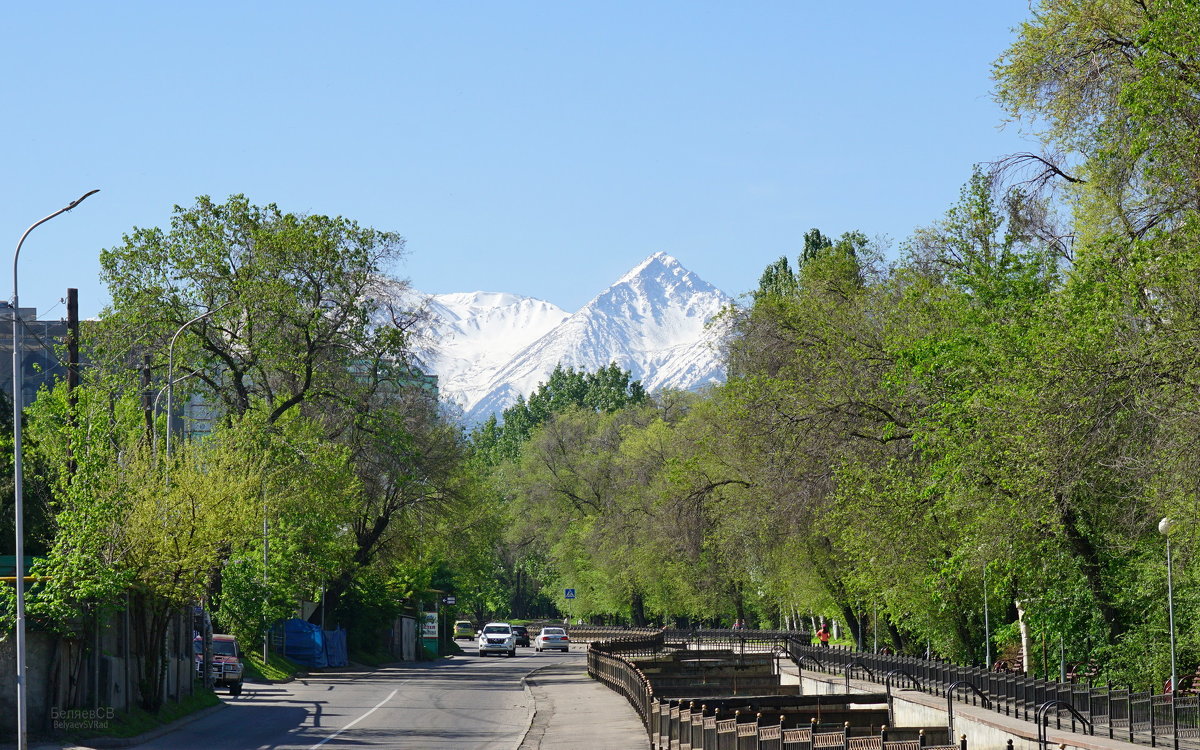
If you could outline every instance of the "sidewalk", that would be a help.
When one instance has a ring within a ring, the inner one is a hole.
[[[535,700],[535,707],[530,726],[517,750],[557,750],[586,747],[590,750],[636,750],[650,747],[648,735],[635,710],[623,696],[590,677],[586,670],[586,663],[581,660],[578,664],[558,664],[538,669],[527,676],[525,681]]]

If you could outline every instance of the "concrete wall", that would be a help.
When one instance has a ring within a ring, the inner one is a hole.
[[[54,638],[44,633],[26,632],[26,660],[28,679],[27,705],[30,723],[35,730],[41,724],[41,717],[48,712],[47,705],[48,666],[52,660]],[[0,637],[0,692],[0,736],[15,736],[17,730],[16,659],[15,632],[5,632]]]
[[[26,662],[28,681],[27,706],[30,733],[38,736],[50,736],[82,723],[111,721],[115,714],[132,708],[137,702],[138,655],[131,653],[130,614],[123,610],[112,614],[102,623],[75,637],[65,637],[43,632],[26,631]],[[162,696],[165,702],[177,701],[193,693],[192,630],[190,616],[182,612],[172,618],[167,631],[167,673]],[[0,632],[0,723],[0,737],[15,736],[17,726],[15,632]]]

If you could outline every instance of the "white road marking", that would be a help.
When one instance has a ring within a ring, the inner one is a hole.
[[[312,747],[310,750],[316,750],[328,742],[334,739],[344,731],[352,727],[360,721],[374,712],[394,697],[398,690],[398,688],[391,692],[388,696],[368,711],[352,721],[348,724]]]

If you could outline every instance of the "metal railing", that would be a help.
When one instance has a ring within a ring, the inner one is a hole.
[[[1193,694],[1155,694],[1107,685],[1048,681],[1015,673],[996,672],[920,658],[862,652],[836,647],[813,647],[807,638],[795,638],[787,645],[788,654],[801,669],[814,669],[834,675],[843,675],[856,668],[860,679],[886,685],[890,695],[893,682],[931,694],[979,705],[989,699],[991,710],[1022,720],[1052,722],[1060,729],[1106,735],[1110,738],[1141,744],[1200,750],[1200,696]],[[1039,716],[1039,709],[1051,703],[1054,708]],[[966,685],[969,691],[958,691]]]
[[[624,695],[636,711],[649,732],[653,733],[652,723],[656,724],[657,718],[651,716],[651,706],[654,701],[653,688],[647,677],[628,659],[637,656],[647,656],[659,653],[663,650],[664,639],[660,631],[623,636],[605,641],[593,641],[589,646],[587,654],[589,674],[620,694]]]
[[[815,718],[798,716],[786,708],[786,699],[761,698],[750,702],[759,704],[734,708],[735,701],[723,699],[658,700],[651,705],[649,733],[652,747],[661,749],[687,747],[693,750],[967,750],[965,735],[955,745],[945,738],[940,742],[929,742],[924,731],[894,732],[886,728],[874,730],[852,727],[847,721],[840,724],[820,724]]]
[[[656,695],[652,678],[640,669],[633,659],[651,659],[669,654],[686,659],[689,651],[720,652],[740,660],[743,655],[759,661],[763,654],[787,654],[789,641],[797,638],[797,632],[781,631],[622,631],[620,637],[592,642],[588,650],[588,671],[593,677],[625,696],[642,720],[653,748],[689,747],[695,750],[966,750],[965,740],[955,745],[926,743],[923,731],[917,739],[894,737],[889,742],[887,730],[873,734],[862,734],[862,730],[851,731],[849,724],[821,724],[817,718],[797,719],[796,705],[813,704],[820,716],[820,705],[828,707],[846,702],[846,696],[831,701],[829,697],[768,696],[683,699]],[[884,699],[882,694],[871,699],[876,703]]]
[[[572,642],[581,643],[615,640],[621,640],[659,633],[662,629],[656,628],[637,628],[606,626],[580,625],[564,625]]]
[[[811,740],[798,739],[805,730],[771,723],[769,715],[754,721],[767,732],[758,732],[757,745],[737,744],[736,725],[749,723],[749,717],[721,717],[721,732],[715,716],[685,712],[675,700],[677,718],[671,719],[669,700],[655,696],[651,680],[630,661],[677,650],[722,649],[735,653],[784,652],[801,668],[884,685],[890,697],[893,686],[915,689],[962,703],[980,705],[1002,714],[1048,727],[1101,735],[1138,744],[1200,750],[1200,696],[1193,694],[1156,694],[1108,685],[1048,681],[1015,673],[996,672],[920,658],[855,651],[837,647],[813,647],[807,634],[784,631],[721,630],[687,631],[645,629],[636,631],[608,631],[619,637],[593,642],[588,653],[589,673],[627,697],[644,722],[653,744],[661,730],[681,732],[685,723],[694,738],[692,748],[724,747],[797,748],[812,750]],[[918,750],[917,740],[888,741],[881,750]]]

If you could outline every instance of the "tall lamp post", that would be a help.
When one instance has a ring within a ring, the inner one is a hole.
[[[1173,612],[1173,594],[1171,550],[1169,533],[1175,521],[1165,516],[1158,524],[1158,530],[1165,537],[1166,543],[1169,628],[1171,673],[1170,682],[1172,696],[1176,692],[1177,686],[1175,634]]]
[[[169,490],[169,480],[171,464],[171,439],[172,431],[171,422],[173,414],[173,386],[175,381],[173,373],[174,359],[174,346],[179,336],[191,325],[227,307],[233,300],[229,300],[221,305],[196,316],[182,324],[173,335],[169,344],[167,382],[166,388],[167,396],[167,419],[165,440],[164,485]],[[211,671],[212,660],[210,627],[209,629],[207,615],[205,613],[201,667],[205,688],[211,688],[213,679]]]
[[[23,520],[22,422],[23,394],[18,285],[18,260],[23,243],[33,229],[63,213],[70,211],[99,190],[91,190],[66,206],[48,215],[30,226],[22,235],[16,247],[13,260],[12,327],[12,360],[13,378],[12,391],[14,450],[15,577],[16,597],[16,677],[18,712],[17,720],[18,728],[17,744],[18,750],[27,750],[28,739],[26,667]]]
[[[172,336],[169,347],[167,382],[167,422],[165,444],[165,452],[166,460],[165,477],[169,483],[171,448],[171,424],[173,404],[173,386],[174,382],[173,371],[174,357],[173,353],[176,341],[181,334],[191,325],[218,312],[231,304],[232,299],[195,317],[182,324]]]
[[[989,604],[987,580],[987,565],[985,564],[983,571],[983,586],[985,626],[985,669],[990,671],[992,667],[990,633],[990,621]]]

